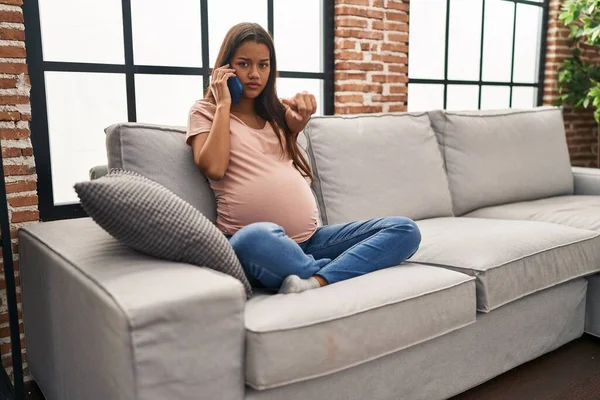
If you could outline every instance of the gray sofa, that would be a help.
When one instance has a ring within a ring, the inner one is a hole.
[[[168,400],[351,400],[444,399],[464,391],[580,337],[585,332],[600,336],[600,211],[600,174],[597,170],[570,167],[561,109],[543,106],[532,110],[408,113],[315,117],[301,136],[315,175],[314,190],[324,225],[390,215],[409,216],[418,222],[423,238],[419,251],[403,265],[300,294],[276,295],[258,292],[246,302],[241,282],[210,269],[156,259],[124,247],[88,218],[42,223],[19,230],[23,312],[30,371],[48,400],[121,399]],[[160,182],[214,220],[215,210],[213,194],[193,162],[182,128],[125,123],[107,128],[108,166],[131,169]]]

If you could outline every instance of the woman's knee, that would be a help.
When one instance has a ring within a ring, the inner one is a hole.
[[[422,239],[420,230],[416,222],[409,218],[405,217],[389,217],[391,227],[396,230],[400,232],[403,237],[403,241],[405,242],[407,246],[416,250],[419,246]]]
[[[274,223],[266,222],[259,222],[250,224],[242,228],[231,237],[230,242],[235,251],[238,256],[249,251],[256,250],[263,245],[270,243],[270,239],[285,233],[282,227]]]

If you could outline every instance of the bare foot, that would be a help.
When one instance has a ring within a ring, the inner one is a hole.
[[[328,282],[322,277],[318,275],[316,275],[312,278],[315,278],[321,287],[328,285]]]

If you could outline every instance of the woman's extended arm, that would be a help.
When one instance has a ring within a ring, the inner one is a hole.
[[[281,100],[286,108],[286,121],[291,131],[295,134],[297,134],[303,130],[313,114],[316,112],[317,104],[314,96],[305,92],[296,94],[293,98]]]

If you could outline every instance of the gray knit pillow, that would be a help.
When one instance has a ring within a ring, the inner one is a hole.
[[[248,298],[253,291],[239,261],[225,236],[198,210],[163,186],[137,173],[123,170],[111,170],[109,174],[92,181],[77,183],[74,187],[81,201],[82,207],[95,222],[119,241],[141,252],[163,259],[208,267],[235,277],[243,283]]]

